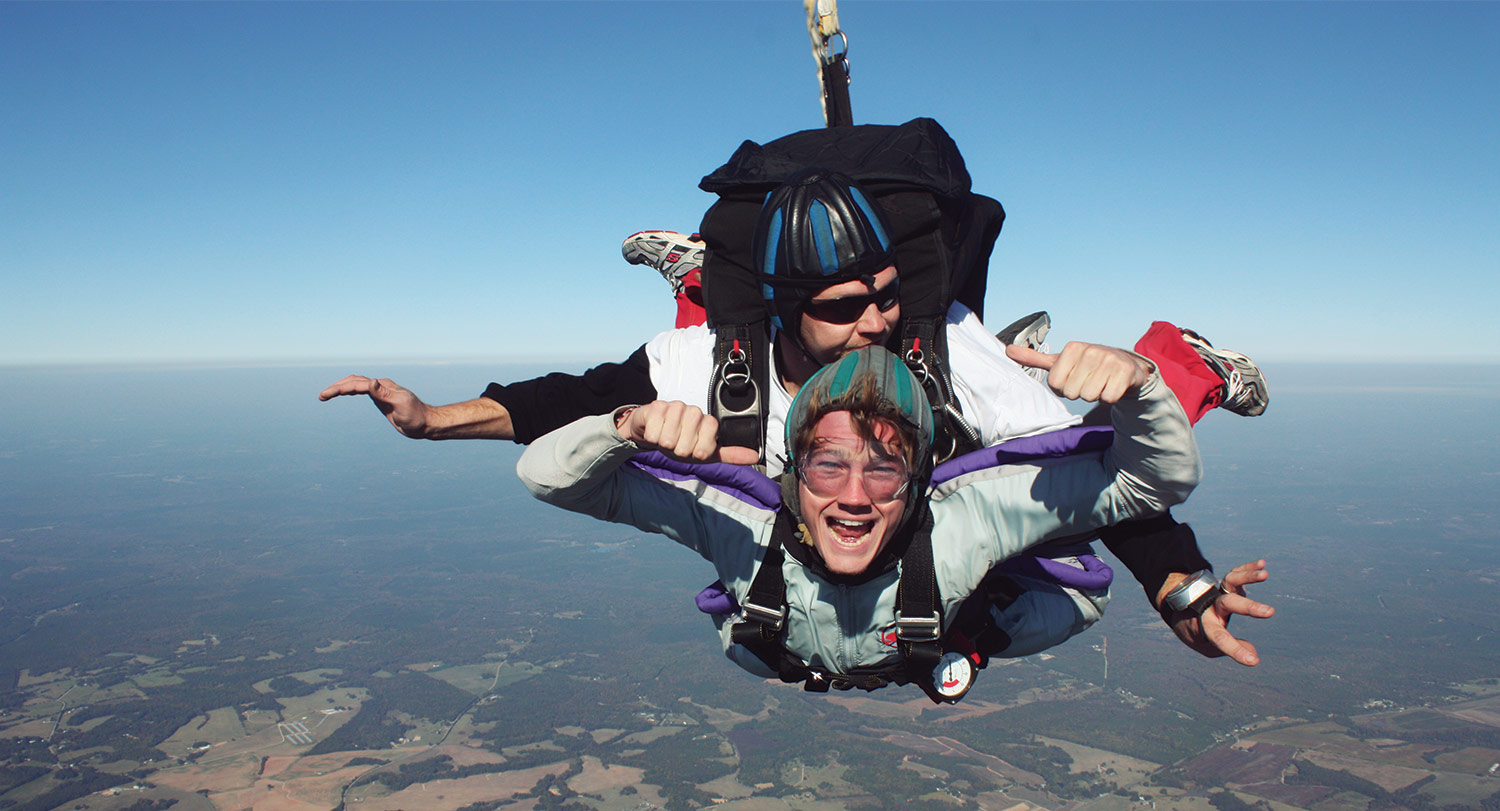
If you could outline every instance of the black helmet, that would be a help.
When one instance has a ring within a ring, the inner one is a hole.
[[[754,260],[772,323],[795,341],[800,309],[810,296],[825,287],[857,279],[869,281],[875,274],[895,263],[888,232],[879,209],[852,178],[830,170],[810,169],[798,173],[769,194],[759,216],[754,241]]]

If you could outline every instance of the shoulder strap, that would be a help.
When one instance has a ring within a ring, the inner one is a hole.
[[[927,684],[941,656],[942,617],[939,590],[936,579],[931,542],[933,522],[931,513],[924,505],[918,518],[920,523],[902,557],[900,580],[898,587],[897,641],[911,679],[921,684]]]
[[[709,385],[708,399],[709,413],[719,421],[719,444],[752,448],[760,454],[760,463],[765,463],[764,440],[766,428],[766,410],[765,386],[770,385],[768,360],[769,340],[761,324],[731,324],[718,326],[715,331],[714,366]]]
[[[922,384],[933,412],[934,425],[938,427],[933,450],[935,462],[939,463],[981,448],[980,433],[963,418],[961,407],[953,392],[946,342],[946,317],[902,318],[899,354]]]

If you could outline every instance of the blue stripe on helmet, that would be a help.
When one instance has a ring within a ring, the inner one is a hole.
[[[808,207],[808,219],[814,244],[821,267],[821,273],[826,276],[839,270],[837,248],[827,206],[822,201],[814,200]]]
[[[881,249],[889,250],[890,246],[889,239],[882,226],[881,221],[864,195],[858,188],[851,187],[847,190],[865,216],[880,242]]]
[[[783,213],[780,209],[773,214],[768,232],[766,248],[762,262],[761,272],[766,275],[772,275],[775,269],[777,256],[782,236],[782,229]],[[774,297],[771,288],[767,285],[765,297],[768,301]]]

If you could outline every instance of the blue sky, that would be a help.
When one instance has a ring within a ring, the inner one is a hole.
[[[0,3],[0,363],[303,362],[378,363],[417,360],[614,359],[672,321],[666,283],[619,258],[619,240],[641,228],[693,229],[711,198],[695,186],[740,144],[822,125],[800,2],[748,3]],[[843,0],[857,122],[893,123],[924,115],[940,120],[963,149],[977,189],[1002,201],[1010,214],[994,256],[987,309],[994,328],[1032,309],[1051,310],[1059,337],[1128,344],[1152,318],[1168,318],[1264,360],[1326,359],[1499,361],[1500,59],[1500,3],[928,3]]]

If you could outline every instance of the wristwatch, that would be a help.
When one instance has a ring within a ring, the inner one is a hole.
[[[1169,622],[1183,614],[1195,617],[1201,616],[1220,596],[1226,593],[1219,581],[1210,570],[1204,569],[1196,572],[1168,592],[1162,599],[1160,608],[1163,615]]]

